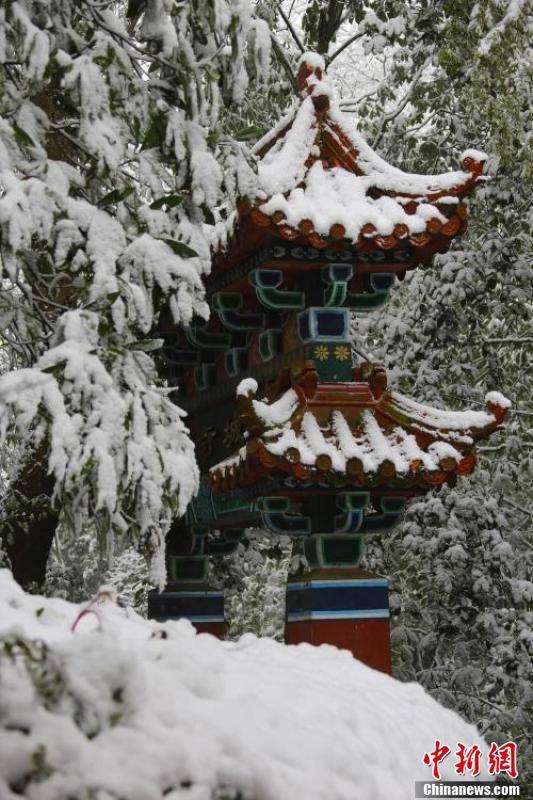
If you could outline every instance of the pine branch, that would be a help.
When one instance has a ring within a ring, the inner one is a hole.
[[[490,338],[483,340],[485,344],[486,343],[514,344],[529,343],[533,342],[533,337],[522,337],[524,338],[516,337],[504,337],[502,338]]]

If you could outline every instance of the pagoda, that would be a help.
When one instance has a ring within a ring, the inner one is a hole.
[[[408,499],[454,483],[475,468],[475,443],[499,428],[509,403],[496,391],[486,395],[486,410],[457,412],[432,408],[393,391],[383,366],[355,358],[350,333],[350,317],[385,306],[395,283],[409,270],[428,265],[436,253],[444,253],[467,226],[466,196],[481,182],[485,155],[472,149],[462,156],[461,170],[436,176],[409,174],[385,163],[347,123],[339,110],[320,55],[304,54],[298,73],[298,96],[289,114],[255,146],[259,184],[256,198],[242,198],[230,227],[216,242],[211,273],[204,284],[212,315],[207,323],[191,324],[186,331],[164,330],[164,356],[181,388],[178,403],[185,408],[202,475],[199,493],[189,506],[185,521],[174,526],[168,549],[169,584],[164,593],[149,596],[150,614],[160,619],[187,617],[202,631],[224,634],[224,593],[209,586],[208,556],[231,552],[249,526],[301,539],[307,567],[287,581],[286,642],[334,643],[379,670],[390,671],[388,581],[359,569],[364,537],[387,533],[398,523]]]

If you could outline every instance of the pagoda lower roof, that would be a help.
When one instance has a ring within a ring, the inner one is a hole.
[[[476,462],[474,447],[476,441],[489,435],[501,424],[510,402],[498,392],[487,393],[485,410],[461,412],[442,410],[420,404],[398,393],[376,389],[383,381],[336,384],[318,384],[308,375],[307,381],[286,390],[272,403],[254,399],[257,387],[254,380],[243,381],[239,388],[242,416],[248,431],[247,443],[232,456],[210,468],[210,479],[214,491],[227,491],[254,483],[279,473],[291,475],[301,484],[330,482],[334,485],[428,487],[454,481],[456,476],[472,472]]]

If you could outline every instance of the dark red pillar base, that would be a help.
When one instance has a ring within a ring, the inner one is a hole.
[[[321,567],[289,579],[287,586],[286,611],[286,643],[291,644],[306,642],[313,645],[329,644],[349,651],[359,660],[375,669],[391,674],[391,659],[388,590],[388,581],[356,567],[330,568]]]
[[[390,628],[388,619],[352,620],[342,620],[288,622],[286,626],[286,644],[297,644],[305,642],[315,645],[329,644],[348,650],[359,660],[371,667],[391,675]]]
[[[203,623],[191,621],[198,633],[207,633],[212,635],[220,639],[225,639],[226,631],[226,624],[223,622],[207,622]]]

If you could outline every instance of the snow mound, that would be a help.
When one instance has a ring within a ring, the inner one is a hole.
[[[26,595],[6,570],[0,572],[0,795],[3,800],[61,800],[76,797],[135,800],[209,800],[238,797],[253,800],[412,800],[415,780],[430,779],[430,770],[422,764],[423,753],[432,749],[434,740],[484,745],[474,727],[433,701],[418,684],[404,684],[364,666],[347,653],[328,646],[287,646],[248,635],[233,643],[196,633],[187,621],[160,623],[144,620],[131,611],[117,607],[108,593],[75,623],[81,608],[61,600]],[[453,778],[450,758],[441,767],[442,778]]]

